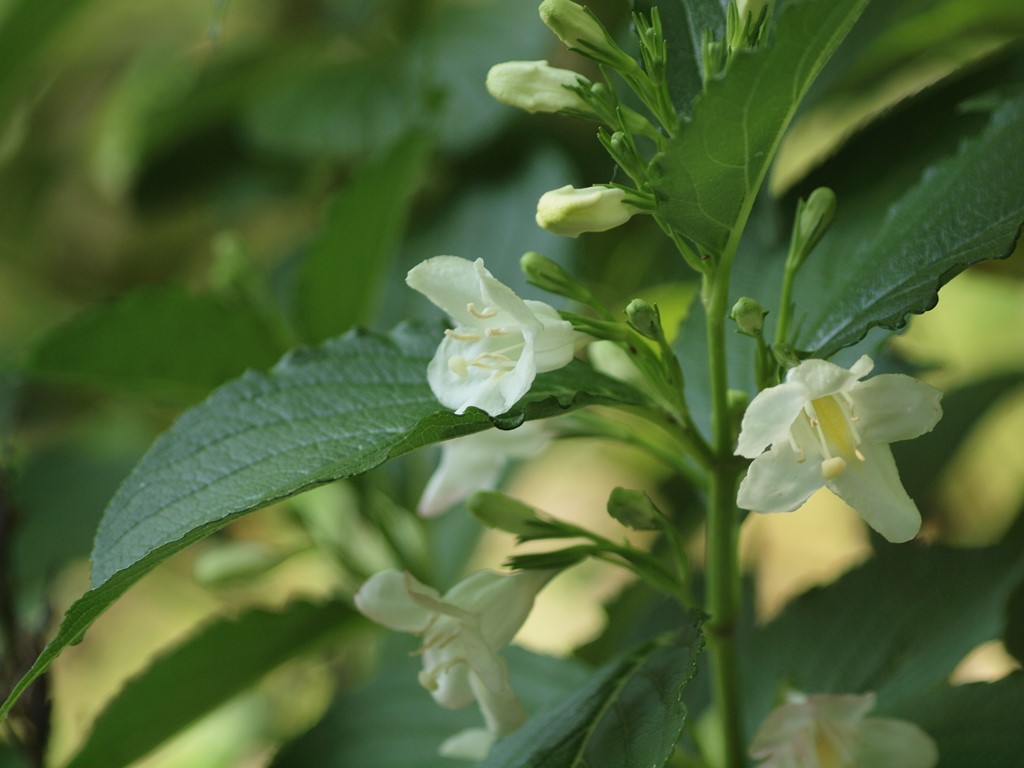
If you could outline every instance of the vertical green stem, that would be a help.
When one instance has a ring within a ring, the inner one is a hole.
[[[733,421],[729,406],[726,342],[726,325],[730,271],[742,227],[737,227],[724,252],[715,272],[705,286],[708,358],[712,408],[712,446],[715,456],[715,464],[710,479],[706,553],[707,585],[706,611],[711,615],[705,627],[712,671],[712,691],[722,735],[721,749],[725,768],[743,768],[745,748],[741,718],[741,686],[739,677],[736,636],[741,607],[740,575],[738,557],[738,539],[739,517],[735,501],[739,471],[732,455],[734,446]]]

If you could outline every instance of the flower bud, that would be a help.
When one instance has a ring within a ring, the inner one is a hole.
[[[643,299],[638,298],[631,301],[627,306],[625,311],[629,325],[642,335],[654,341],[658,341],[664,338],[660,318],[660,314],[656,306],[653,306]]]
[[[522,109],[530,113],[555,113],[565,110],[590,114],[594,112],[574,88],[581,86],[589,88],[591,84],[582,76],[572,71],[550,67],[546,61],[516,61],[500,63],[492,67],[487,74],[486,87],[491,96],[504,104]]]
[[[488,527],[518,535],[528,535],[546,527],[544,522],[540,520],[533,508],[502,493],[491,491],[482,491],[471,496],[467,502],[467,508],[474,517]]]
[[[647,494],[642,491],[617,487],[612,492],[607,503],[607,510],[610,516],[625,526],[634,530],[658,530],[662,527],[663,515]]]
[[[635,60],[628,56],[614,41],[593,14],[586,8],[570,0],[543,0],[539,8],[540,17],[544,23],[566,46],[600,62],[607,64],[621,71],[634,71],[640,67]]]
[[[793,258],[797,259],[797,266],[810,253],[826,232],[835,216],[837,201],[835,193],[827,187],[819,187],[812,192],[806,201],[801,201],[798,208],[793,232]]]
[[[614,187],[594,186],[578,190],[568,185],[546,193],[538,201],[536,217],[538,225],[554,234],[575,237],[584,232],[599,232],[608,230],[625,223],[641,210],[625,201],[626,194],[624,190]]]
[[[735,0],[736,7],[740,21],[745,23],[748,17],[750,18],[750,23],[757,23],[765,9],[770,8],[771,0]]]
[[[767,312],[760,303],[753,299],[746,297],[741,297],[734,305],[731,311],[730,316],[737,324],[741,333],[750,336],[758,336],[762,331],[765,317]]]

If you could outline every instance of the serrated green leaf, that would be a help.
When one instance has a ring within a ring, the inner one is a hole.
[[[256,608],[236,618],[221,620],[204,627],[196,634],[159,657],[140,674],[128,682],[97,718],[85,743],[65,768],[117,768],[133,763],[201,717],[256,683],[267,673],[289,660],[309,652],[359,619],[347,604],[340,602],[323,603],[295,602],[278,611]]]
[[[1024,752],[1024,731],[1020,726],[1020,715],[1024,708],[1024,673],[1016,672],[994,683],[979,683],[956,686],[943,686],[924,693],[893,714],[909,719],[921,726],[937,743],[939,751],[938,768],[1007,768],[1021,764],[1021,756]],[[879,714],[889,713],[880,707]]]
[[[794,293],[801,330],[796,345],[824,358],[860,340],[873,327],[898,328],[905,324],[908,313],[924,313],[938,302],[938,289],[966,267],[983,260],[1003,258],[1012,254],[1024,221],[1024,98],[1017,98],[996,110],[988,127],[980,135],[964,143],[958,153],[928,169],[918,184],[905,193],[888,211],[883,221],[861,221],[823,240],[798,277]]]
[[[28,365],[31,373],[48,379],[86,385],[106,390],[194,400],[204,397],[211,389],[252,367],[265,368],[273,364],[284,350],[262,315],[249,304],[223,300],[213,295],[195,295],[178,286],[141,288],[113,302],[89,308],[49,333],[32,351]]]
[[[878,691],[880,709],[899,712],[923,692],[944,682],[961,659],[977,645],[1002,635],[1006,599],[1024,574],[1024,551],[1021,546],[1024,524],[1018,524],[1001,545],[980,549],[959,549],[942,546],[922,548],[882,544],[874,558],[827,587],[814,589],[795,600],[777,619],[746,637],[748,727],[753,728],[769,712],[781,684],[804,691],[844,693]]]
[[[683,689],[696,672],[696,659],[702,648],[699,633],[695,627],[683,633],[665,636],[648,644],[623,660],[606,666],[587,683],[555,709],[532,719],[520,730],[497,743],[481,768],[661,768],[669,759],[681,734],[687,713],[682,700]]]
[[[482,717],[474,706],[455,711],[440,708],[419,684],[417,678],[422,664],[414,653],[415,645],[404,637],[390,640],[377,678],[362,690],[338,698],[321,721],[313,729],[282,749],[273,762],[273,768],[352,768],[456,768],[466,763],[438,756],[438,748],[444,739],[463,729],[482,726]],[[571,660],[548,657],[513,647],[504,652],[513,686],[529,712],[536,713],[569,695],[587,680],[590,672],[585,666]]]
[[[247,512],[325,482],[357,474],[421,446],[479,431],[497,424],[479,410],[460,417],[439,406],[426,383],[426,368],[441,335],[432,329],[401,326],[388,337],[356,330],[314,349],[302,349],[288,355],[269,374],[251,372],[217,390],[208,400],[185,413],[152,447],[119,490],[105,512],[93,550],[93,588],[69,608],[57,634],[0,708],[1,720],[24,689],[45,670],[67,645],[77,641],[96,618],[135,582],[163,560]],[[513,428],[527,419],[550,417],[587,404],[640,403],[642,398],[633,388],[602,375],[576,361],[565,368],[538,376],[530,393],[500,421],[501,428]]]
[[[389,274],[413,192],[420,182],[428,156],[428,142],[423,135],[413,134],[400,142],[381,160],[366,168],[332,200],[328,208],[321,234],[311,247],[300,268],[297,286],[297,304],[299,319],[307,342],[318,342],[339,334],[366,320],[380,292],[380,281]]]
[[[695,103],[692,121],[683,124],[665,152],[653,161],[659,213],[679,232],[710,254],[720,254],[757,193],[783,135],[810,84],[866,6],[868,0],[795,0],[779,6],[778,16],[770,46],[736,55],[725,77],[709,83],[704,95]]]

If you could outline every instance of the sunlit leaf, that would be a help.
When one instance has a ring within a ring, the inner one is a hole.
[[[323,603],[295,602],[278,611],[253,609],[236,618],[222,620],[203,627],[199,632],[163,654],[127,683],[97,718],[84,744],[65,768],[88,768],[93,765],[114,768],[129,765],[232,697],[256,684],[262,677],[285,662],[316,649],[358,619],[352,609],[342,602]]]

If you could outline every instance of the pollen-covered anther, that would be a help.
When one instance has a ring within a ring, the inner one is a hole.
[[[512,333],[510,331],[500,327],[487,328],[485,332],[486,336],[491,337],[497,337],[510,335]]]
[[[468,366],[469,364],[463,356],[459,355],[454,355],[448,359],[448,369],[457,376],[463,378],[468,375]]]
[[[479,319],[487,319],[495,317],[498,313],[497,309],[493,307],[486,307],[482,310],[478,310],[473,302],[467,304],[466,309],[471,315]]]

